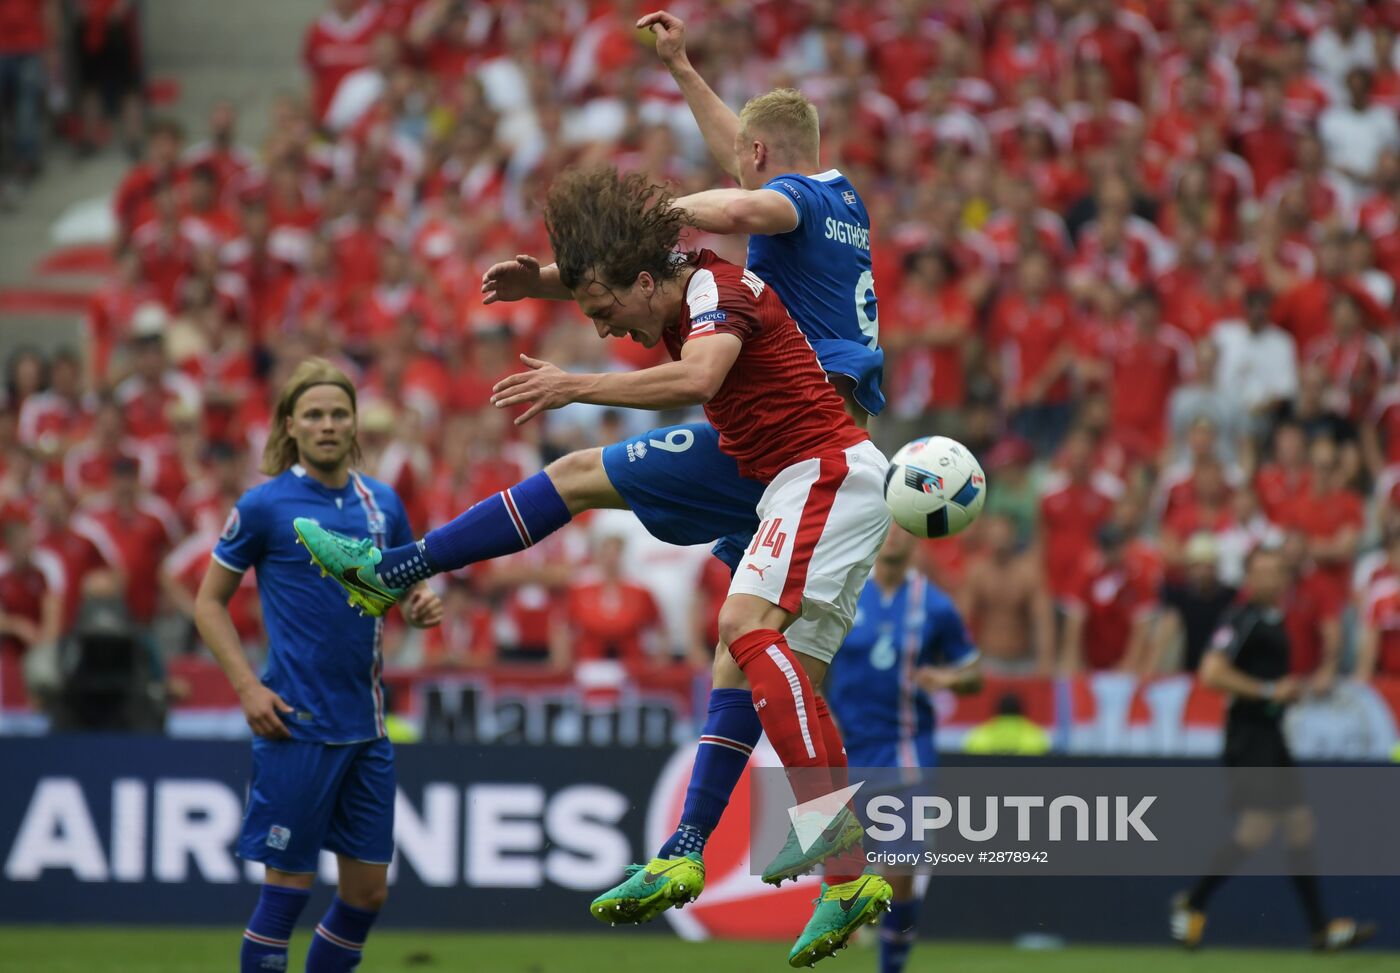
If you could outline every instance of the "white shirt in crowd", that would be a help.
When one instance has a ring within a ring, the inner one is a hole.
[[[1292,399],[1298,391],[1298,365],[1295,341],[1286,331],[1271,324],[1256,333],[1242,319],[1220,321],[1212,331],[1211,336],[1220,353],[1216,374],[1217,387],[1233,398],[1242,409],[1251,410],[1262,404],[1281,399]]]
[[[1318,133],[1324,147],[1329,165],[1349,173],[1373,174],[1380,155],[1386,148],[1400,146],[1400,126],[1397,122],[1394,111],[1373,103],[1360,111],[1346,103],[1335,104],[1324,111],[1319,118]]]

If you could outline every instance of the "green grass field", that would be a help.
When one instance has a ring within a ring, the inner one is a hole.
[[[786,945],[778,943],[687,943],[663,936],[630,934],[562,935],[497,935],[386,931],[374,934],[360,969],[365,973],[639,973],[670,969],[719,973],[775,973],[786,968]],[[1370,951],[1338,956],[1318,956],[1306,951],[1205,950],[1191,955],[1164,948],[1079,947],[1052,951],[1021,952],[1008,946],[959,943],[924,943],[915,951],[908,973],[1187,973],[1380,973],[1400,970],[1400,954]],[[128,930],[64,926],[17,928],[0,926],[0,973],[225,973],[235,968],[239,929]],[[858,945],[817,967],[827,973],[871,973],[876,965],[875,949]],[[289,971],[300,973],[309,932],[299,928]]]

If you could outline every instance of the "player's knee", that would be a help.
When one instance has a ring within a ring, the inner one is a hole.
[[[1235,832],[1235,841],[1243,848],[1250,851],[1258,850],[1265,846],[1273,836],[1276,822],[1273,815],[1260,812],[1246,812],[1240,816]]]
[[[547,465],[544,471],[571,513],[579,513],[594,506],[592,500],[601,482],[607,482],[602,460],[602,451],[599,447],[571,452]]]
[[[1299,808],[1289,812],[1284,823],[1284,835],[1286,843],[1291,847],[1298,848],[1311,844],[1315,833],[1315,820],[1310,810],[1306,808]]]
[[[388,890],[387,883],[369,883],[340,888],[339,892],[341,899],[354,908],[374,912],[380,911],[384,906],[388,897]]]
[[[712,687],[718,689],[743,688],[747,685],[745,676],[730,652],[726,643],[721,643],[717,648],[712,669]]]
[[[719,637],[723,644],[731,646],[740,638],[752,632],[765,629],[780,630],[786,627],[787,615],[782,609],[756,596],[741,594],[729,596],[721,607],[718,620]]]

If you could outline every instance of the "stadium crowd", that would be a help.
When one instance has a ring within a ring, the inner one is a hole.
[[[946,433],[970,445],[989,472],[988,508],[972,531],[924,547],[924,567],[963,607],[989,672],[1045,674],[1103,668],[1145,673],[1194,667],[1241,579],[1244,554],[1261,541],[1284,545],[1297,578],[1287,607],[1297,670],[1323,689],[1340,672],[1400,674],[1400,391],[1396,283],[1400,276],[1400,3],[1390,1],[879,0],[862,4],[748,1],[677,5],[696,65],[731,105],[779,84],[801,87],[821,108],[824,159],[858,185],[869,207],[889,410],[873,426],[887,453],[915,435]],[[654,418],[575,405],[518,428],[487,399],[522,351],[568,367],[637,368],[657,355],[627,342],[599,342],[569,304],[482,304],[481,271],[504,255],[549,253],[538,206],[562,167],[611,162],[689,192],[724,184],[668,73],[632,25],[643,6],[578,0],[332,0],[304,35],[305,92],[279,97],[262,146],[243,146],[233,104],[216,106],[201,134],[155,119],[141,157],[115,191],[115,272],[91,303],[87,347],[51,357],[20,351],[8,363],[0,422],[0,492],[6,540],[0,579],[0,704],[23,701],[22,658],[80,626],[85,601],[121,599],[133,629],[168,650],[192,649],[191,599],[233,501],[255,475],[276,388],[303,356],[323,354],[358,378],[365,469],[396,486],[420,532],[576,448],[615,441],[654,425]],[[452,668],[515,660],[708,658],[714,635],[705,610],[728,581],[719,562],[694,559],[675,571],[638,570],[636,526],[598,517],[525,552],[450,578],[446,626],[420,641],[390,633],[390,663]],[[250,579],[234,611],[249,647],[261,636]],[[742,261],[742,239],[689,238]]]

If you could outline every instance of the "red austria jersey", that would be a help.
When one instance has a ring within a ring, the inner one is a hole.
[[[692,259],[696,268],[685,288],[685,310],[680,324],[663,332],[663,339],[673,358],[680,359],[684,343],[717,334],[734,334],[744,345],[720,389],[704,408],[707,418],[720,434],[720,448],[737,461],[741,475],[766,483],[792,464],[817,456],[836,454],[869,438],[846,414],[843,401],[827,378],[805,336],[800,332],[776,293],[754,274],[702,248]]]

